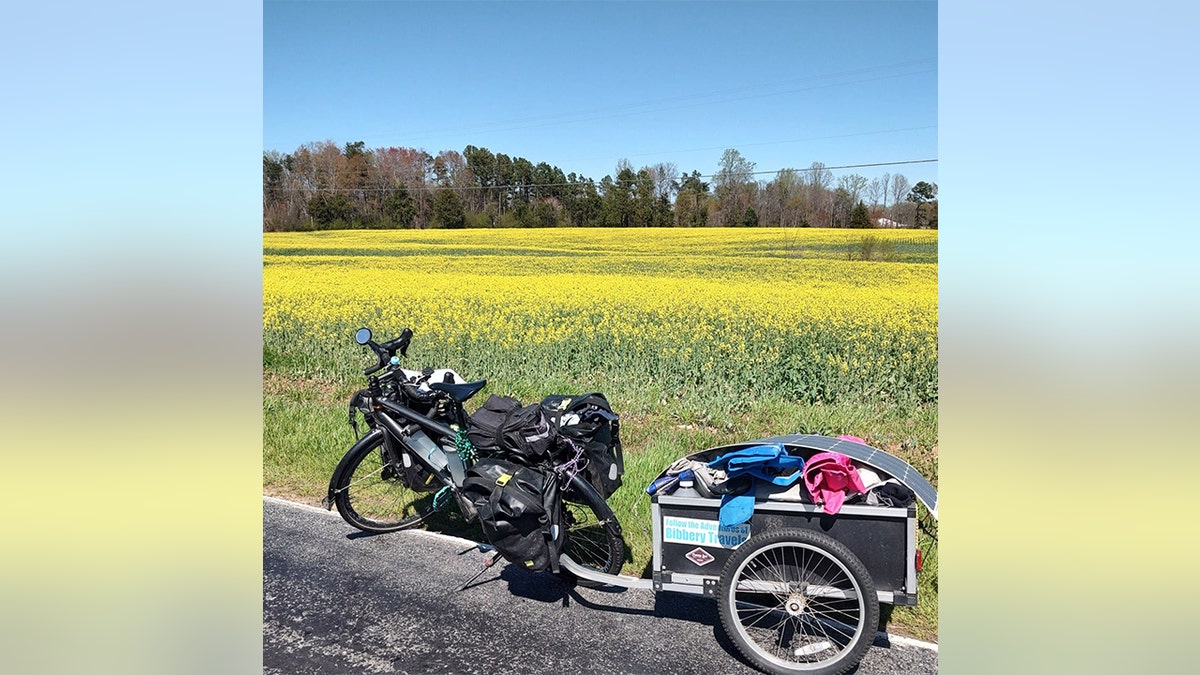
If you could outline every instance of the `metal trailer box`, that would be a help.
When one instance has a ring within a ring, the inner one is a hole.
[[[803,502],[757,499],[751,521],[725,530],[718,527],[720,499],[659,493],[652,498],[653,542],[653,587],[655,591],[664,590],[715,596],[724,565],[734,549],[753,535],[780,528],[799,528],[819,531],[843,544],[862,561],[875,584],[880,602],[910,606],[915,605],[917,598],[916,565],[916,507],[896,508],[860,505],[843,505],[836,515],[825,514],[821,506]]]

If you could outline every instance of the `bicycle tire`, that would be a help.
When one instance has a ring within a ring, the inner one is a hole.
[[[589,484],[573,482],[563,493],[564,521],[567,532],[562,552],[579,565],[606,574],[617,575],[625,562],[626,550],[619,523],[603,498]],[[586,580],[578,579],[564,570],[561,575],[583,585],[591,585]]]
[[[393,532],[414,527],[422,523],[434,513],[433,502],[434,495],[426,491],[417,491],[410,488],[404,480],[402,468],[395,459],[385,460],[382,434],[372,442],[353,448],[344,460],[345,466],[334,486],[334,502],[344,520],[360,530],[375,533]]]
[[[718,589],[719,615],[723,628],[741,653],[759,668],[776,674],[807,673],[814,675],[838,675],[855,666],[873,641],[879,618],[879,604],[874,583],[861,561],[842,544],[821,532],[790,528],[766,531],[742,544],[724,565]]]

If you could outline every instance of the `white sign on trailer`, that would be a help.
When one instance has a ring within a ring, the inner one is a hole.
[[[663,542],[668,543],[681,543],[729,549],[734,549],[750,537],[750,523],[721,527],[716,520],[705,520],[664,516],[663,521]]]

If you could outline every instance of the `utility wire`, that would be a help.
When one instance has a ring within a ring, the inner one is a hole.
[[[681,154],[714,150],[784,144],[815,141],[904,132],[937,129],[937,125],[922,126],[849,133],[824,136],[772,141],[764,141],[749,143],[734,143],[716,146],[675,150],[668,150],[626,155],[622,160],[630,157],[659,156]],[[593,156],[589,157],[564,158],[563,162],[592,161],[609,158],[609,156]]]
[[[603,182],[590,179],[585,181],[569,182],[492,185],[485,186],[475,185],[470,186],[426,185],[414,186],[402,185],[407,192],[429,192],[447,189],[462,192],[481,190],[494,190],[519,188],[528,190],[552,187],[562,187],[592,185]],[[788,168],[776,170],[747,172],[741,175],[754,175],[777,174],[783,171],[805,172],[905,165],[931,163],[937,163],[938,159],[909,160],[813,167],[798,169]],[[349,188],[273,187],[269,189],[287,192],[349,192],[353,193],[366,192],[391,192],[402,186],[396,186],[377,188]],[[612,184],[636,184],[640,179],[626,180],[610,179]],[[698,178],[715,178],[719,173],[703,174]]]
[[[842,169],[860,168],[899,165],[929,163],[936,163],[938,159],[924,159],[922,160],[909,160],[888,162],[857,164],[834,166],[811,167],[803,169],[784,169],[769,171],[764,171],[750,172],[751,175],[778,173],[782,171],[790,170],[799,172],[810,171]],[[714,177],[718,174],[710,174],[701,177]]]

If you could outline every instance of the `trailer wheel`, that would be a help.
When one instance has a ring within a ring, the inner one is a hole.
[[[872,641],[879,618],[879,602],[872,579],[859,559],[842,544],[820,532],[789,528],[768,531],[750,538],[737,549],[724,566],[718,591],[721,625],[742,654],[762,670],[773,673],[815,673],[821,675],[839,675],[857,664]]]

